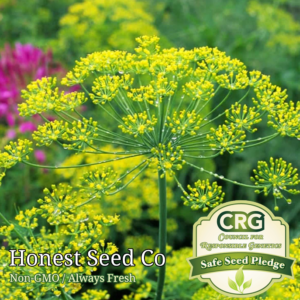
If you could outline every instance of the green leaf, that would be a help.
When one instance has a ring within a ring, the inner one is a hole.
[[[228,277],[228,281],[229,287],[237,291],[238,291],[238,290],[237,286],[235,282],[229,278]]]
[[[244,274],[242,268],[243,270],[243,266],[241,266],[237,272],[235,278],[236,279],[236,283],[237,283],[239,287],[243,284],[244,280]]]
[[[244,283],[243,288],[244,289],[249,288],[250,287],[252,283],[252,279],[248,280],[248,281]]]

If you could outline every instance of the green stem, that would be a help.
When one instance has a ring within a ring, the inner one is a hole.
[[[64,300],[72,299],[73,298],[69,297],[69,295],[65,293],[65,291],[61,288],[58,289],[61,291],[61,299]]]
[[[160,253],[166,256],[167,233],[167,212],[166,189],[166,175],[163,170],[159,170],[158,174],[159,196],[160,205],[159,206],[159,212],[160,216],[159,221],[159,247]],[[159,272],[157,284],[157,289],[156,300],[161,300],[162,298],[164,285],[166,268],[166,264],[159,268]]]

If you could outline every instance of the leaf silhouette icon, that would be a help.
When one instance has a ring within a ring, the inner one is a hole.
[[[229,278],[228,277],[228,281],[229,287],[237,291],[238,291],[238,290],[237,286],[235,282]]]
[[[244,280],[243,266],[241,266],[237,272],[235,277],[237,285],[240,287],[243,284]]]
[[[248,281],[244,283],[243,287],[244,291],[245,289],[250,287],[252,283],[252,279],[248,280]]]

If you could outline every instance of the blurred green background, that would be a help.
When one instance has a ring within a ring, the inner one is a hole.
[[[151,1],[121,0],[87,0],[83,1],[67,0],[0,0],[0,49],[9,44],[13,47],[15,43],[30,44],[45,51],[51,50],[53,54],[53,61],[65,70],[72,68],[75,60],[91,52],[108,49],[131,50],[135,47],[135,38],[141,35],[160,35],[163,46],[191,48],[203,46],[216,47],[245,63],[249,70],[256,69],[270,76],[272,83],[288,90],[290,100],[298,100],[300,96],[300,0],[249,0],[209,0],[155,0]],[[244,152],[233,155],[225,154],[214,161],[206,161],[207,168],[234,180],[250,184],[250,176],[258,160],[268,160],[270,156],[281,157],[299,169],[299,141],[287,138],[280,138],[260,147],[250,148]],[[40,196],[44,186],[61,181],[71,180],[69,176],[41,170],[33,170],[24,166],[14,168],[7,176],[0,190],[0,210],[6,213],[7,218],[12,219],[18,207],[26,208],[31,207]],[[179,189],[175,189],[169,199],[176,204],[168,206],[171,216],[169,242],[175,249],[191,246],[191,225],[203,214],[183,207]],[[121,237],[115,233],[115,243],[120,246],[124,241],[127,248],[130,243],[136,243],[135,236],[146,237],[139,243],[142,250],[146,245],[155,246],[158,218],[150,214],[141,213],[136,216],[124,213],[131,221]],[[274,214],[284,217],[290,226],[290,237],[294,238],[300,235],[300,224],[298,215],[300,211],[300,200],[294,195],[292,204],[279,203],[280,210]],[[225,201],[240,199],[258,201],[273,210],[274,201],[271,195],[267,198],[255,195],[253,191],[221,182],[226,193]],[[62,163],[65,159],[65,152],[57,148],[46,153],[46,162],[55,160]],[[199,175],[186,170],[182,174],[181,182],[185,185],[194,181]],[[2,117],[0,131],[2,136],[1,147],[7,142],[7,133],[10,126]],[[148,208],[154,209],[146,200],[138,204],[141,212],[146,212]],[[259,127],[260,136],[267,134],[270,129],[263,127]],[[90,111],[88,105],[85,112],[90,115],[97,114],[99,118],[100,111]],[[35,78],[25,75],[28,83]]]

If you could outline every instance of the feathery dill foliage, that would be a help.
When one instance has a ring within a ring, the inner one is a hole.
[[[85,176],[87,185],[83,190],[93,201],[100,194],[113,195],[125,189],[131,182],[148,168],[157,172],[160,198],[160,218],[159,239],[160,253],[166,254],[166,224],[167,220],[166,193],[166,175],[173,176],[183,194],[184,204],[194,209],[201,209],[205,211],[218,205],[223,201],[224,195],[220,186],[215,182],[211,184],[208,180],[198,181],[186,188],[182,186],[177,177],[177,173],[186,164],[218,179],[254,189],[258,193],[266,195],[272,193],[275,199],[275,209],[278,209],[276,199],[286,199],[284,193],[298,194],[299,190],[289,188],[299,183],[297,171],[281,159],[275,161],[271,158],[270,163],[260,162],[253,178],[255,185],[249,185],[230,180],[203,168],[201,160],[213,158],[226,152],[232,154],[267,142],[279,136],[300,137],[299,128],[300,118],[299,114],[300,104],[286,101],[287,97],[286,91],[272,84],[269,77],[258,71],[248,71],[243,63],[236,59],[232,59],[216,48],[203,47],[190,50],[172,48],[168,49],[160,49],[158,37],[144,36],[136,39],[139,45],[135,50],[135,54],[123,51],[111,51],[95,52],[77,61],[73,71],[69,72],[61,83],[66,86],[81,85],[84,92],[76,92],[66,95],[57,89],[55,78],[43,78],[30,84],[23,94],[24,102],[19,105],[20,116],[29,116],[40,114],[46,122],[32,134],[37,146],[50,146],[54,141],[67,150],[95,155],[95,159],[89,163],[64,166],[41,166],[30,163],[31,142],[21,140],[6,147],[6,152],[0,153],[1,179],[7,170],[20,161],[31,166],[56,169],[63,168],[74,168],[94,166],[140,156],[141,160],[124,173],[116,175],[111,168],[104,172],[95,170]],[[98,120],[86,119],[77,108],[89,99],[117,124],[118,130],[103,127]],[[256,124],[264,122],[274,129],[274,133],[257,138],[251,138],[251,134],[257,130]],[[156,300],[161,299],[164,285],[165,265],[159,271]],[[45,118],[45,112],[55,114],[59,120],[50,121]],[[96,160],[97,154],[110,155],[108,159]],[[113,145],[116,149],[106,151],[102,149],[107,145]],[[226,120],[219,126],[214,125],[218,118]],[[92,87],[88,90],[87,85],[92,81]],[[206,107],[212,107],[208,112]]]

